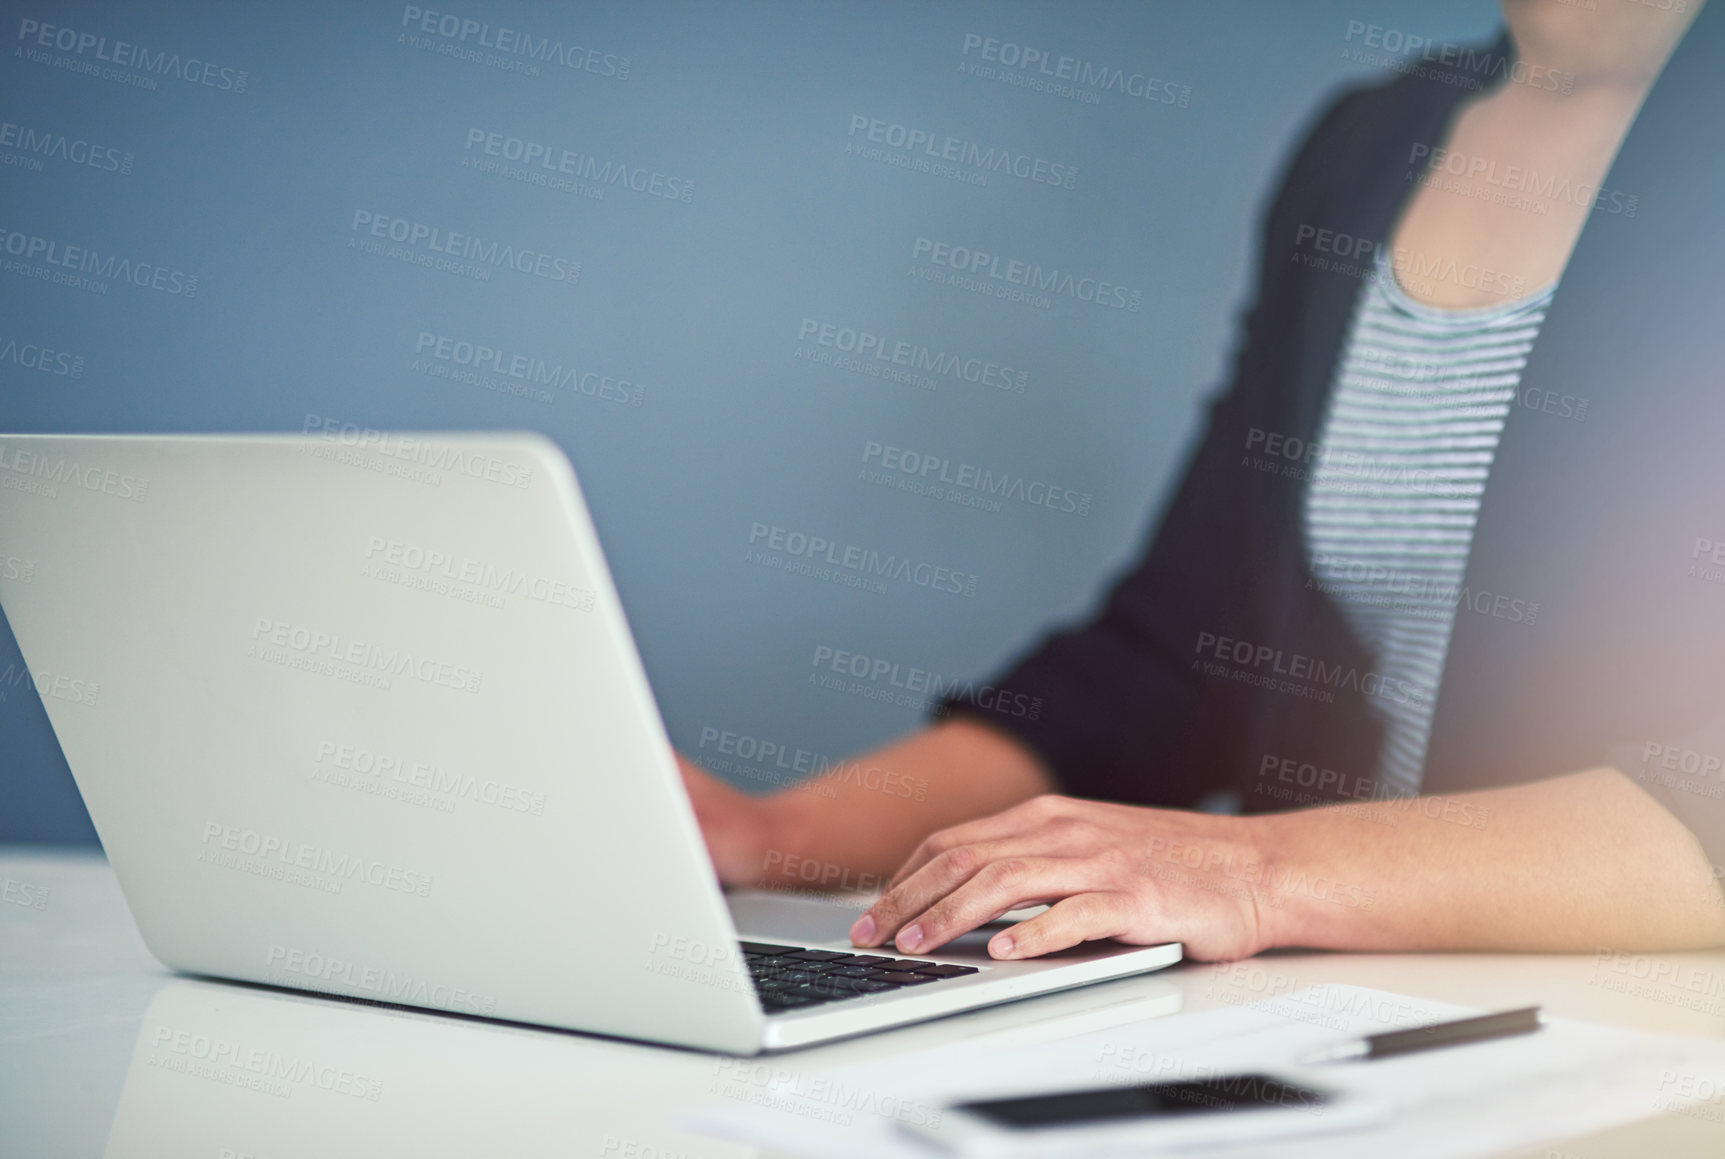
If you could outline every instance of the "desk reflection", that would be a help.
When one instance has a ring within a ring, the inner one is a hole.
[[[216,983],[176,979],[163,986],[144,1015],[104,1154],[112,1158],[205,1156],[211,1159],[277,1159],[407,1155],[419,1157],[495,1155],[608,1159],[741,1159],[758,1154],[751,1148],[676,1132],[664,1125],[669,1109],[699,1105],[713,1082],[714,1056],[654,1048]]]

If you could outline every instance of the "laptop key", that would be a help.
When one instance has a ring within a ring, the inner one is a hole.
[[[803,951],[802,947],[787,945],[741,941],[739,945],[746,954],[783,955]]]
[[[871,980],[885,982],[897,985],[911,985],[936,982],[940,980],[930,975],[899,971],[890,971],[876,970],[871,975]]]
[[[884,967],[895,959],[876,955],[850,955],[846,960],[837,964],[845,966],[870,967]]]
[[[828,962],[853,956],[846,953],[816,950],[802,950],[794,953],[786,954],[784,957],[811,962]]]
[[[939,978],[946,978],[962,976],[979,972],[978,968],[953,964],[937,964],[924,967],[912,972],[930,975]]]
[[[880,969],[908,972],[913,972],[937,964],[932,962],[912,959],[894,959],[888,962],[880,964]]]

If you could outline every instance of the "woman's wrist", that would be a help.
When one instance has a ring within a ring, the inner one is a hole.
[[[1374,848],[1402,863],[1408,855],[1404,849],[1391,853],[1385,843],[1387,825],[1370,813],[1384,806],[1345,804],[1237,819],[1250,828],[1251,842],[1264,866],[1260,893],[1266,933],[1265,948],[1327,948],[1360,947],[1379,940],[1376,928],[1382,925],[1387,874],[1369,872],[1370,858],[1361,856],[1365,848]]]
[[[1296,813],[1227,817],[1234,840],[1246,847],[1253,868],[1250,885],[1259,924],[1259,951],[1310,944],[1309,933],[1313,923],[1313,893],[1326,891],[1328,879],[1298,854],[1303,844],[1294,839],[1302,814]]]
[[[756,884],[801,880],[800,870],[809,859],[814,857],[818,839],[819,814],[812,807],[818,799],[810,792],[787,789],[754,800],[758,811],[758,834],[755,844],[759,850]]]

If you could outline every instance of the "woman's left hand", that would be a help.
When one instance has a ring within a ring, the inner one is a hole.
[[[894,938],[900,954],[924,954],[1014,909],[1044,903],[1052,908],[996,934],[987,945],[996,959],[1031,958],[1095,939],[1108,938],[1135,945],[1182,941],[1188,958],[1225,961],[1249,956],[1273,945],[1268,910],[1280,901],[1264,886],[1270,879],[1262,854],[1248,839],[1253,832],[1251,819],[1106,803],[1045,794],[992,816],[936,832],[923,842],[893,878],[887,890],[851,928],[853,945],[875,948]]]

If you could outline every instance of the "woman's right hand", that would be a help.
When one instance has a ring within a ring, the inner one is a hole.
[[[678,753],[677,759],[691,803],[701,827],[711,859],[720,881],[728,885],[755,885],[763,879],[767,857],[781,831],[784,793],[769,797],[753,797],[735,789]]]

